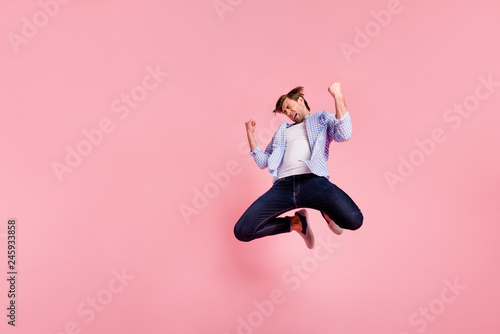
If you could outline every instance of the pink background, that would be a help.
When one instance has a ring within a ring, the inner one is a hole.
[[[500,86],[480,87],[481,101],[474,98],[481,76],[500,83],[499,4],[493,1],[447,1],[401,0],[395,8],[386,1],[254,1],[220,0],[227,10],[218,14],[212,1],[97,1],[75,0],[52,7],[53,17],[47,18],[37,1],[0,1],[0,152],[1,284],[2,333],[263,333],[364,333],[385,334],[498,332],[498,285],[499,181],[499,125]],[[332,181],[352,196],[366,217],[362,229],[333,236],[317,212],[310,211],[317,240],[336,245],[330,254],[318,243],[316,252],[307,249],[298,234],[286,234],[243,243],[235,239],[232,228],[245,209],[271,186],[271,175],[249,159],[244,122],[253,117],[257,123],[257,139],[263,147],[283,119],[271,113],[277,98],[299,84],[305,87],[305,96],[313,112],[336,109],[326,88],[335,81],[341,82],[354,127],[352,140],[342,144],[332,143],[329,164]],[[7,219],[14,217],[18,222],[17,327],[7,326],[6,235]],[[81,131],[95,129],[105,119],[112,127],[74,169],[58,179],[51,164],[65,162],[67,145],[73,149],[87,139]],[[126,117],[113,111],[113,103],[124,94],[139,93],[148,67],[168,73]],[[391,188],[384,175],[397,172],[401,157],[419,164]],[[10,40],[35,15],[40,28],[16,48]],[[426,154],[418,153],[417,139],[428,143],[437,127],[445,139]],[[94,298],[99,304],[93,320],[77,311]],[[470,116],[464,118],[448,112],[448,108],[469,102]],[[387,25],[376,24],[374,13],[394,11]],[[129,278],[118,293],[109,291],[120,287],[113,274],[123,270]],[[347,58],[340,48],[348,44],[359,49]],[[273,293],[281,293],[280,303],[268,301]],[[309,272],[292,275],[293,265]],[[368,40],[355,35],[370,28]],[[192,212],[186,219],[180,211],[190,206]],[[449,282],[461,285],[457,291],[448,290]],[[268,306],[262,312],[255,303]]]

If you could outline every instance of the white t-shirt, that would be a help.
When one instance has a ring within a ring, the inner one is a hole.
[[[306,161],[311,159],[311,151],[308,139],[306,125],[306,121],[302,122],[291,126],[286,131],[286,148],[281,168],[278,173],[278,179],[288,176],[311,173],[311,171],[307,165],[300,160]]]

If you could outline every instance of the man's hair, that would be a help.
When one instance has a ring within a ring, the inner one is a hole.
[[[293,89],[287,94],[280,96],[276,104],[276,107],[273,113],[279,112],[283,112],[282,107],[284,101],[287,97],[292,100],[297,101],[301,96],[304,100],[304,103],[309,112],[311,110],[310,109],[307,102],[304,98],[304,96],[303,92],[304,88],[302,86],[298,86]]]

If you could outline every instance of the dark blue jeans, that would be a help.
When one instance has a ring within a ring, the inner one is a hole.
[[[234,228],[234,234],[239,241],[249,241],[266,236],[283,233],[291,231],[290,217],[276,217],[288,211],[299,208],[309,208],[318,210],[326,214],[339,226],[344,229],[355,230],[362,226],[363,216],[360,210],[351,198],[343,191],[324,177],[317,176],[313,174],[305,174],[291,176],[277,180],[270,189],[253,203],[239,219]]]

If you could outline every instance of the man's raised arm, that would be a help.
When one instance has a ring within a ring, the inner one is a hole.
[[[272,141],[270,142],[264,153],[255,140],[254,134],[256,123],[253,119],[251,119],[245,123],[246,126],[247,136],[250,148],[250,153],[254,159],[259,168],[263,169],[268,166],[268,158],[272,151]]]
[[[328,90],[335,100],[336,106],[336,118],[339,119],[344,115],[346,114],[347,110],[347,109],[346,105],[341,86],[339,82],[334,82],[328,89]]]
[[[352,132],[352,126],[350,116],[347,109],[344,97],[341,86],[339,82],[335,82],[329,86],[328,91],[333,97],[335,101],[336,109],[336,116],[334,120],[332,120],[334,124],[330,125],[330,132],[333,138],[337,142],[341,142],[349,140],[351,136]]]
[[[249,140],[250,151],[253,152],[258,145],[255,139],[254,134],[256,123],[253,119],[250,119],[249,121],[245,123],[246,127],[248,142]]]

